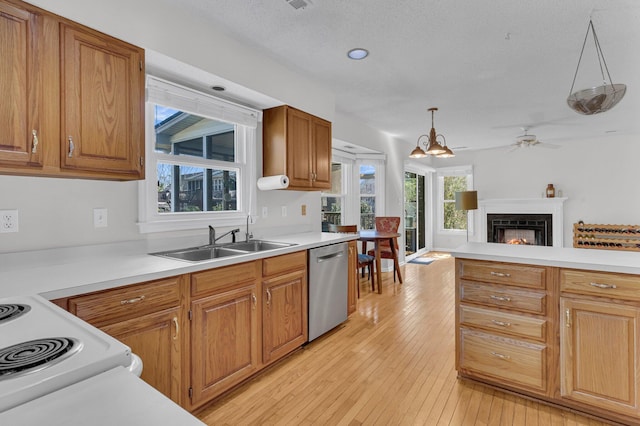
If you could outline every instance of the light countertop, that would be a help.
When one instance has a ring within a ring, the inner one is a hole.
[[[640,252],[588,249],[550,247],[526,245],[514,245],[491,243],[481,243],[471,242],[457,248],[451,253],[453,257],[461,258],[550,266],[611,272],[623,273],[640,274]]]
[[[292,243],[297,245],[261,252],[256,252],[230,257],[226,257],[195,263],[161,257],[147,254],[163,250],[186,248],[205,244],[205,242],[184,239],[140,241],[0,254],[0,298],[21,295],[39,294],[48,299],[53,299],[184,274],[293,252],[356,239],[357,234],[310,232],[266,238],[270,241]]]

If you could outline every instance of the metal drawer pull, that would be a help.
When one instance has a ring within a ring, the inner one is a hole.
[[[590,283],[591,286],[603,289],[616,289],[617,287],[616,285],[612,284],[605,284],[593,282]]]
[[[504,322],[497,320],[492,320],[492,323],[499,326],[504,327],[510,327],[511,325],[512,324],[508,322]]]
[[[500,296],[490,295],[490,298],[494,300],[501,301],[511,302],[511,298],[510,297]]]
[[[37,153],[37,147],[39,142],[38,139],[37,135],[37,131],[34,129],[33,131],[32,129],[33,141],[32,152],[33,154]]]
[[[145,296],[143,295],[141,296],[130,299],[123,300],[120,302],[122,306],[123,305],[124,305],[136,303],[144,300],[145,298]]]
[[[491,352],[491,356],[492,355],[498,358],[505,360],[509,360],[510,358],[510,356],[502,354],[495,352]]]
[[[175,326],[175,335],[173,336],[173,340],[177,340],[179,333],[179,325],[177,317],[174,316],[172,320]]]
[[[271,301],[271,293],[269,289],[266,290],[267,298],[267,305],[269,305]]]
[[[253,292],[251,296],[252,297],[253,305],[253,309],[255,309],[257,305],[257,298],[255,294]]]
[[[566,309],[565,315],[566,317],[566,327],[570,328],[571,326],[571,314],[570,309]]]
[[[68,157],[71,158],[72,158],[74,149],[75,149],[73,141],[72,136],[69,136],[68,138],[69,144],[69,148]]]
[[[493,270],[490,274],[493,276],[502,277],[510,277],[511,275],[509,273],[493,272]]]

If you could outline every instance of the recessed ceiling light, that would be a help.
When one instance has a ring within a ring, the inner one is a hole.
[[[222,92],[226,90],[225,86],[215,85],[211,88],[215,91]]]
[[[369,54],[368,50],[361,48],[356,48],[349,50],[347,54],[350,59],[356,60],[360,60],[366,58]]]

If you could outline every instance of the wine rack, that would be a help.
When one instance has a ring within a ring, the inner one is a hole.
[[[573,247],[578,248],[597,249],[631,251],[636,251],[640,252],[640,225],[616,225],[575,223],[573,226]]]

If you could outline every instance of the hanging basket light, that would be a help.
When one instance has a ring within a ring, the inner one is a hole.
[[[591,19],[590,19],[577,66],[570,91],[567,101],[570,108],[579,113],[585,115],[591,115],[608,111],[620,102],[626,92],[626,85],[622,84],[613,84],[605,59]],[[576,79],[588,37],[590,32],[592,33],[603,81],[603,85],[573,92]]]

